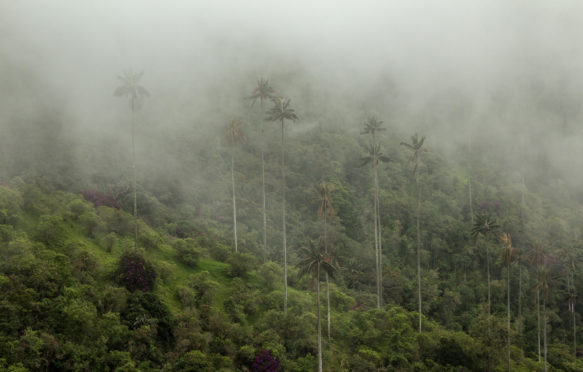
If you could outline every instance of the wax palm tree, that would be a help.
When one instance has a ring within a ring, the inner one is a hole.
[[[328,252],[327,225],[327,218],[329,217],[331,221],[334,217],[335,213],[331,200],[331,194],[336,187],[332,184],[322,181],[317,185],[319,208],[318,206],[317,216],[324,219],[324,248],[326,255]],[[328,341],[330,344],[331,338],[330,334],[331,326],[330,298],[328,273],[325,277],[326,283],[327,318],[327,331]]]
[[[134,228],[134,250],[137,251],[138,243],[137,207],[136,175],[135,152],[135,113],[141,106],[145,97],[149,97],[149,92],[142,86],[138,84],[143,75],[143,71],[139,73],[129,70],[122,75],[117,77],[122,81],[122,85],[117,88],[114,92],[114,95],[119,96],[123,96],[129,98],[129,104],[132,112],[131,129],[132,162],[132,172],[133,206]]]
[[[575,358],[577,357],[576,350],[576,311],[575,313],[576,295],[575,280],[574,276],[575,272],[575,262],[571,257],[567,264],[568,265],[567,276],[567,295],[569,311],[571,315],[572,319],[573,345],[573,354]]]
[[[512,244],[511,235],[507,233],[503,233],[500,238],[503,247],[502,252],[502,261],[507,267],[507,345],[508,367],[509,372],[510,370],[510,305],[510,267],[511,263],[515,261],[516,256],[516,252]]]
[[[548,298],[548,294],[552,279],[549,269],[544,265],[538,265],[535,286],[538,292],[542,293],[543,301],[543,334],[544,356],[544,371],[547,371],[547,321],[546,312],[546,302]]]
[[[251,95],[246,98],[251,100],[251,106],[253,106],[257,100],[259,100],[261,112],[264,110],[263,104],[265,100],[275,98],[275,91],[269,84],[267,79],[260,78],[257,82],[257,84]],[[263,234],[264,262],[267,262],[267,226],[266,203],[265,177],[264,145],[262,142],[261,147],[262,179],[262,204],[263,226]],[[263,137],[263,121],[261,121],[260,127],[261,135]]]
[[[569,250],[567,257],[568,258],[567,265],[569,269],[567,273],[568,279],[568,292],[569,310],[572,316],[573,336],[573,353],[575,358],[577,358],[576,335],[576,313],[575,309],[576,301],[576,296],[575,277],[574,279],[575,271],[575,258],[573,254]]]
[[[418,297],[419,319],[419,332],[422,332],[422,307],[421,284],[421,265],[420,252],[421,248],[420,229],[420,191],[417,171],[419,162],[421,149],[425,140],[424,136],[419,139],[418,135],[414,134],[411,138],[411,143],[400,142],[404,146],[409,150],[413,152],[409,160],[412,165],[413,163],[413,174],[415,178],[415,182],[417,193],[416,224],[417,255],[418,289]]]
[[[285,168],[285,120],[290,120],[295,122],[298,118],[295,112],[295,110],[290,107],[290,99],[281,97],[273,100],[274,105],[271,109],[267,111],[267,115],[266,120],[271,121],[281,121],[281,139],[282,143],[281,150],[282,191],[282,210],[283,232],[283,244],[284,266],[284,313],[287,313],[287,252],[286,229],[286,204],[285,193],[286,189]]]
[[[375,144],[371,141],[368,150],[368,155],[362,158],[361,167],[371,163],[373,168],[374,192],[374,221],[375,249],[377,292],[377,308],[380,309],[382,305],[382,252],[381,233],[379,195],[378,172],[378,165],[382,162],[388,162],[390,159],[382,153],[380,144]]]
[[[527,252],[525,256],[528,261],[532,267],[534,267],[536,273],[538,273],[539,269],[544,266],[546,255],[545,246],[539,241],[537,241],[532,244],[531,249]],[[538,358],[538,362],[542,361],[541,360],[541,348],[540,325],[540,288],[535,285],[536,293],[537,322],[537,340]]]
[[[378,164],[382,161],[388,161],[389,159],[381,155],[380,146],[376,139],[377,132],[385,131],[387,129],[382,127],[383,122],[374,116],[369,116],[365,122],[361,135],[370,135],[369,151],[369,155],[363,158],[363,164],[372,163],[373,171],[374,193],[374,214],[373,212],[374,226],[375,256],[376,264],[377,286],[377,308],[380,309],[382,305],[382,244],[382,236],[380,214],[379,189],[378,180]]]
[[[576,300],[576,294],[575,279],[574,277],[576,269],[576,263],[578,259],[575,251],[571,245],[566,247],[562,247],[559,251],[559,253],[561,264],[561,272],[565,274],[566,280],[566,284],[565,293],[568,305],[568,309],[570,316],[570,320],[569,331],[572,331],[573,349],[573,356],[576,358],[576,314],[575,310]],[[577,242],[578,238],[575,234],[572,239]]]
[[[235,252],[238,252],[237,223],[237,217],[236,200],[235,185],[234,168],[235,164],[234,157],[234,153],[235,145],[243,140],[244,136],[242,129],[243,124],[240,120],[231,118],[228,122],[224,137],[224,142],[231,147],[231,170],[232,192],[233,218],[234,239],[235,245]]]
[[[495,235],[499,227],[494,218],[490,214],[486,213],[477,214],[474,220],[474,225],[471,231],[471,236],[476,240],[480,235],[487,239],[490,236]],[[485,242],[486,248],[487,270],[488,303],[488,315],[491,316],[491,299],[490,276],[489,245],[487,241]]]
[[[298,264],[299,272],[299,276],[302,277],[307,274],[311,275],[315,284],[317,291],[316,305],[317,309],[318,355],[318,371],[322,372],[322,353],[321,330],[320,292],[320,275],[321,271],[325,272],[329,277],[333,278],[338,267],[330,256],[319,247],[310,241],[308,245],[301,248],[300,252],[301,260]]]
[[[260,102],[260,106],[263,107],[263,102],[268,99],[272,99],[276,97],[276,93],[274,89],[270,86],[267,79],[260,78],[257,82],[257,84],[250,96],[245,98],[252,100],[251,105],[253,106],[258,99]]]

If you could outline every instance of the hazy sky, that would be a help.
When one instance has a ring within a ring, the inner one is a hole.
[[[46,94],[81,122],[98,117],[104,121],[115,122],[111,107],[120,105],[111,94],[117,82],[115,76],[129,67],[146,72],[144,83],[156,97],[157,104],[177,108],[187,105],[204,106],[218,99],[208,95],[210,87],[241,73],[273,75],[295,63],[301,66],[317,85],[327,86],[331,94],[355,95],[355,100],[377,95],[387,80],[396,86],[398,117],[405,126],[420,120],[427,123],[415,127],[430,131],[437,125],[442,135],[448,135],[462,125],[507,135],[527,130],[540,136],[541,146],[560,166],[566,156],[571,159],[582,159],[583,132],[574,124],[581,118],[579,97],[583,96],[583,1],[500,0],[330,1],[82,1],[78,0],[58,1],[0,0],[0,68],[0,73],[31,73]],[[564,133],[554,130],[567,121],[571,128]]]
[[[578,1],[471,1],[467,0],[433,1],[249,1],[55,1],[1,0],[0,10],[2,49],[18,61],[27,61],[43,72],[53,75],[54,83],[67,83],[60,73],[110,76],[122,66],[133,66],[147,71],[153,78],[187,70],[195,72],[224,67],[235,68],[237,61],[249,61],[253,56],[278,55],[297,59],[322,71],[350,73],[355,80],[375,78],[380,71],[388,71],[411,90],[436,84],[471,90],[481,89],[492,80],[506,79],[522,70],[545,68],[551,75],[556,69],[581,77],[583,30],[583,4]]]

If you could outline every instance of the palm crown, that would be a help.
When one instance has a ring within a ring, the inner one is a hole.
[[[479,234],[486,236],[495,232],[499,227],[495,220],[491,215],[486,213],[481,214],[477,215],[475,220],[474,225],[471,231],[471,236],[476,239]]]
[[[381,151],[380,144],[370,144],[368,150],[369,154],[366,156],[361,158],[361,166],[364,166],[369,163],[374,161],[374,165],[378,165],[381,162],[386,162],[391,161],[389,157],[383,155]]]
[[[271,99],[275,97],[275,92],[273,88],[269,84],[267,79],[260,78],[257,82],[257,85],[250,96],[245,98],[252,100],[251,105],[253,106],[258,99],[262,105],[264,100]]]
[[[502,255],[502,260],[504,264],[509,264],[513,262],[515,258],[516,254],[516,251],[513,246],[512,243],[511,235],[508,233],[503,233],[500,238],[501,241],[503,246]]]
[[[361,135],[368,134],[375,135],[377,131],[382,131],[386,130],[386,128],[382,128],[383,121],[378,120],[375,116],[370,116],[367,120],[364,125],[364,129],[361,133]]]
[[[332,184],[328,184],[323,181],[318,184],[317,188],[319,196],[318,198],[319,206],[317,214],[318,218],[321,218],[324,213],[328,214],[332,219],[335,213],[331,201],[331,193],[335,190],[335,186]]]
[[[277,98],[273,98],[274,106],[267,111],[267,115],[266,120],[271,121],[278,121],[289,120],[296,121],[298,118],[296,114],[295,115],[295,110],[289,107],[291,101],[289,98],[279,97]]]
[[[125,96],[130,98],[130,104],[133,110],[135,108],[135,104],[140,102],[138,101],[144,97],[149,97],[149,92],[142,86],[138,84],[143,75],[143,71],[138,73],[134,71],[130,70],[125,72],[122,76],[117,77],[124,83],[115,90],[114,95],[119,96]]]
[[[414,134],[411,138],[411,143],[401,142],[400,144],[404,146],[413,151],[413,153],[410,159],[410,162],[415,164],[414,167],[413,172],[415,175],[417,168],[417,161],[421,147],[422,147],[426,137],[422,136],[419,140],[418,134]]]
[[[243,125],[242,120],[230,118],[223,139],[224,143],[231,146],[241,141],[244,137],[244,133],[242,130]]]
[[[319,281],[317,275],[320,270],[328,274],[332,278],[334,278],[334,274],[339,269],[336,263],[329,254],[325,253],[321,247],[316,245],[313,241],[310,241],[307,246],[302,247],[300,251],[301,260],[298,264],[299,272],[298,274],[300,278],[307,274],[311,274],[314,280]]]

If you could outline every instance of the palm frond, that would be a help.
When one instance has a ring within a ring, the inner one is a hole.
[[[490,214],[486,213],[480,213],[482,214],[477,214],[471,232],[471,236],[475,239],[480,235],[487,236],[491,234],[495,233],[499,226],[494,218]]]

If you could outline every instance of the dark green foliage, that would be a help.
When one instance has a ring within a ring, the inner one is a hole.
[[[201,250],[193,239],[189,238],[183,239],[178,238],[173,240],[172,245],[176,252],[177,258],[178,260],[188,266],[192,267],[196,267],[198,263],[199,258],[201,254]]]
[[[108,234],[103,238],[103,243],[107,252],[111,253],[117,245],[118,243],[118,239],[117,234],[116,234],[112,232]]]
[[[257,263],[256,257],[246,253],[234,253],[229,257],[228,262],[230,265],[229,275],[232,277],[237,277],[241,278],[245,276]]]
[[[125,308],[120,315],[122,319],[129,329],[136,330],[145,327],[151,328],[155,330],[157,340],[165,347],[171,347],[175,341],[172,326],[172,320],[167,306],[162,303],[154,293],[144,293],[140,291],[135,291],[127,299],[127,303]]]
[[[63,225],[63,220],[57,216],[49,215],[42,215],[38,224],[37,230],[36,237],[39,241],[50,247],[54,247],[56,248],[61,246],[64,244],[65,236],[65,229]]]
[[[484,236],[489,236],[496,233],[499,227],[499,226],[494,217],[488,213],[480,213],[475,216],[475,220],[471,232],[472,238],[477,238],[480,234]]]
[[[310,371],[316,364],[316,307],[310,279],[290,280],[288,315],[282,313],[282,267],[279,184],[278,148],[279,130],[268,128],[265,132],[269,262],[259,265],[260,250],[253,250],[261,240],[259,151],[249,142],[239,150],[238,201],[242,254],[233,256],[226,241],[230,238],[229,201],[222,160],[208,138],[177,140],[173,155],[161,155],[153,145],[140,166],[139,178],[141,256],[124,266],[141,268],[126,287],[119,254],[131,245],[132,219],[126,211],[102,205],[94,208],[78,196],[53,189],[70,175],[35,181],[32,177],[16,179],[0,187],[0,369],[137,371],[144,370],[223,370],[252,369],[254,358],[267,349],[283,370]],[[566,269],[564,250],[580,251],[580,202],[563,189],[544,191],[547,183],[561,183],[550,178],[541,183],[527,175],[523,206],[518,192],[501,166],[476,162],[472,176],[475,200],[492,200],[480,210],[490,213],[486,224],[478,214],[473,232],[467,202],[466,175],[453,163],[442,160],[437,143],[416,171],[423,176],[421,263],[426,274],[422,278],[426,309],[423,334],[417,335],[415,305],[415,197],[408,194],[412,167],[406,163],[411,155],[398,152],[400,134],[388,125],[386,139],[381,140],[382,153],[393,160],[379,170],[379,200],[382,216],[384,308],[375,312],[372,228],[367,223],[372,213],[368,173],[358,166],[357,154],[362,147],[357,134],[338,129],[318,118],[312,128],[289,133],[288,191],[289,266],[304,259],[300,243],[321,234],[321,223],[313,221],[317,208],[310,204],[312,185],[324,178],[336,186],[330,197],[337,216],[328,231],[342,266],[331,289],[332,317],[332,343],[324,346],[325,366],[334,371],[495,370],[504,369],[506,288],[500,280],[506,272],[501,261],[490,260],[492,280],[492,318],[486,317],[485,244],[493,245],[496,228],[512,233],[515,246],[524,253],[534,241],[545,245],[545,252],[531,261],[538,266],[547,265],[548,278],[538,278],[538,285],[547,296],[549,361],[556,370],[583,371],[581,360],[573,358],[565,272],[572,270],[575,289],[583,285],[577,256]],[[536,362],[536,315],[534,300],[537,268],[523,255],[511,272],[512,348],[513,370],[537,371],[543,366]],[[115,185],[114,175],[93,178],[106,189],[87,182],[75,190],[91,187],[114,193],[128,211],[132,207],[126,179]],[[518,289],[519,267],[522,275],[522,314],[518,317]],[[154,172],[153,164],[165,161],[165,171]],[[581,307],[575,306],[577,325],[581,324]],[[153,286],[142,286],[139,278],[150,278]],[[471,235],[487,235],[486,239],[471,239]]]
[[[115,273],[116,282],[132,292],[139,290],[139,291],[146,292],[153,290],[155,283],[157,274],[152,265],[139,253],[126,251],[120,258],[117,269]]]

